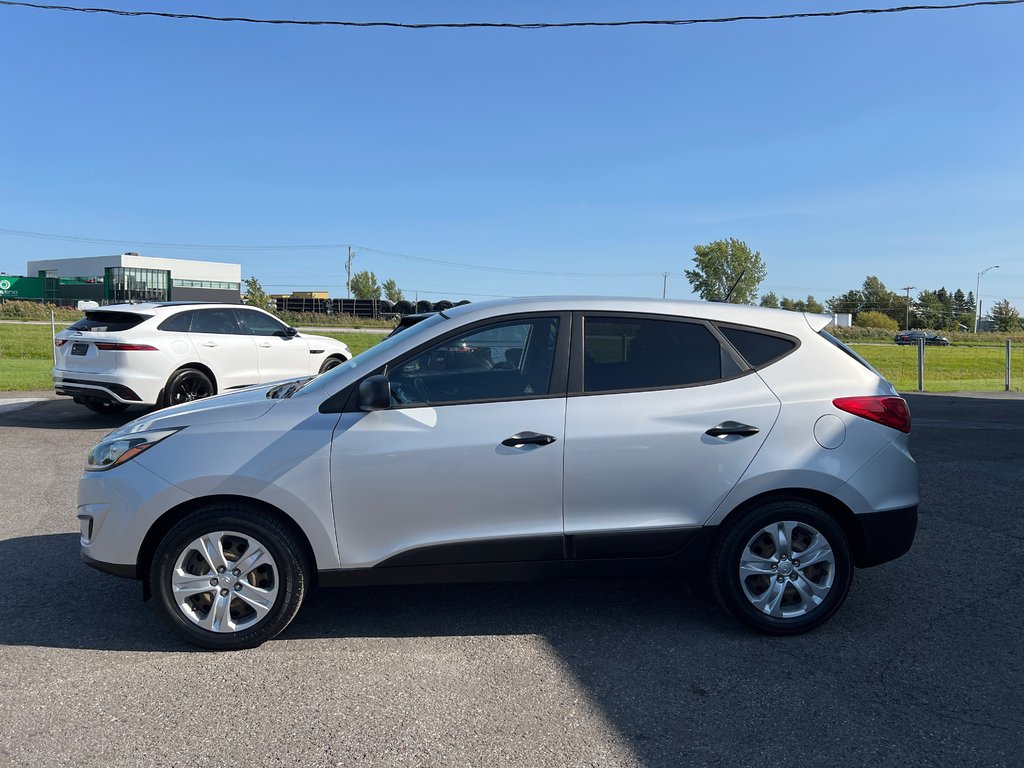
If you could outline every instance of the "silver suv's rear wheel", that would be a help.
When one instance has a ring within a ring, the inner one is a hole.
[[[158,547],[151,568],[151,585],[163,616],[177,633],[192,643],[214,649],[235,649],[255,646],[277,635],[288,625],[301,606],[308,580],[302,544],[288,527],[266,512],[241,504],[211,506],[188,515],[170,530]]]
[[[737,619],[764,632],[775,634],[795,634],[815,628],[832,616],[842,604],[851,585],[853,572],[850,548],[844,532],[834,519],[818,507],[802,501],[770,503],[750,511],[728,529],[715,551],[712,561],[713,590],[720,601]]]

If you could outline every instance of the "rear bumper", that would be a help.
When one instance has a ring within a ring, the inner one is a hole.
[[[79,398],[91,398],[132,405],[152,405],[157,404],[161,383],[155,379],[150,380],[135,378],[129,380],[114,376],[94,376],[76,372],[55,370],[53,374],[55,394]]]
[[[863,541],[863,547],[859,553],[857,565],[861,567],[869,567],[890,561],[908,552],[915,537],[918,518],[918,506],[913,506],[880,512],[864,513],[855,516],[860,525]]]

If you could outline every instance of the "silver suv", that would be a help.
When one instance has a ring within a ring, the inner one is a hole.
[[[824,330],[828,317],[721,304],[615,299],[537,298],[462,306],[433,315],[318,377],[251,389],[146,415],[109,434],[89,455],[78,498],[82,557],[101,570],[139,579],[173,629],[194,644],[220,649],[251,647],[279,634],[292,620],[311,585],[360,585],[637,572],[673,579],[686,571],[703,574],[728,612],[764,633],[795,634],[818,626],[838,610],[851,586],[855,568],[883,563],[908,551],[916,529],[919,475],[908,450],[909,414],[906,404],[875,370]]]

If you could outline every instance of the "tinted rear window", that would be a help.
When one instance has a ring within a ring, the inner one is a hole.
[[[760,332],[727,327],[719,327],[722,333],[752,367],[762,367],[779,359],[790,352],[797,345],[790,339]]]
[[[147,320],[147,316],[123,312],[97,311],[90,311],[81,319],[70,326],[70,330],[93,332],[118,332],[130,329]]]

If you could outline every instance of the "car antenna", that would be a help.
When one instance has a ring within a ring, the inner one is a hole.
[[[733,294],[739,283],[743,279],[746,270],[744,268],[740,274],[729,290],[725,298],[721,301],[724,303],[729,303]]]

